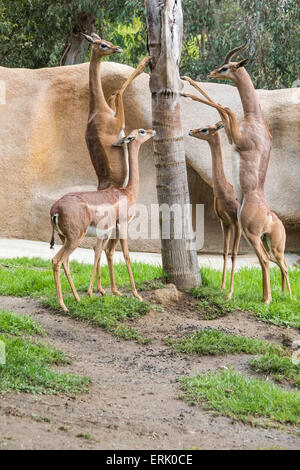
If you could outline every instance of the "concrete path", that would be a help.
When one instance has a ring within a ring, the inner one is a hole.
[[[56,245],[54,250],[50,250],[49,243],[44,242],[16,239],[12,239],[0,238],[0,258],[31,257],[40,257],[43,259],[51,259],[60,248]],[[223,265],[223,259],[222,255],[207,254],[203,253],[198,255],[199,263],[200,266],[206,266],[221,270]],[[156,265],[161,265],[161,254],[155,253],[131,252],[131,260]],[[76,260],[84,263],[93,264],[94,253],[92,249],[79,248],[72,254],[70,259]],[[237,269],[243,266],[260,266],[255,255],[240,255],[237,259]],[[285,256],[290,267],[296,266],[300,266],[300,255],[289,253]],[[124,261],[121,252],[115,252],[115,263]],[[104,253],[101,260],[102,265],[106,264],[106,258]],[[227,266],[230,267],[230,261]]]

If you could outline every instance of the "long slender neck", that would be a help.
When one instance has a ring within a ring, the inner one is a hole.
[[[256,92],[251,79],[246,69],[241,67],[236,74],[236,83],[241,99],[245,117],[250,116],[255,116],[256,119],[259,119],[264,126],[269,137],[269,148],[266,148],[266,151],[261,154],[260,162],[259,167],[259,187],[262,192],[264,187],[270,156],[272,138],[268,126],[266,122],[260,105],[258,99]]]
[[[97,56],[93,48],[92,48],[90,61],[89,76],[90,105],[90,112],[103,107],[108,107],[103,91],[102,86],[100,73],[101,61],[102,61],[101,57],[97,57]]]
[[[127,188],[133,196],[134,200],[136,200],[138,195],[139,189],[139,174],[138,155],[140,146],[137,142],[133,141],[133,142],[128,144],[129,160],[129,178]]]
[[[212,171],[213,187],[215,194],[219,191],[226,191],[227,182],[224,170],[222,156],[221,146],[219,133],[216,133],[208,142],[210,147],[212,159]]]
[[[248,73],[244,67],[240,67],[235,74],[235,83],[238,89],[240,96],[243,108],[244,114],[246,116],[250,114],[254,114],[261,117],[262,114],[256,92],[251,79]]]

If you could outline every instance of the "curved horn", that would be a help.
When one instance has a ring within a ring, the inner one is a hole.
[[[247,47],[248,43],[248,41],[243,44],[233,49],[227,54],[225,58],[224,63],[225,64],[229,63],[230,59],[238,52],[243,50]]]

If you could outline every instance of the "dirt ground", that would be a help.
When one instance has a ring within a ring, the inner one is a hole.
[[[42,340],[67,353],[72,358],[73,364],[58,368],[62,371],[86,375],[92,378],[91,394],[81,395],[74,399],[63,396],[37,396],[19,393],[6,393],[0,397],[0,449],[173,449],[277,449],[300,449],[300,437],[286,431],[247,425],[224,417],[217,417],[197,406],[191,406],[179,399],[180,391],[177,378],[227,366],[234,366],[236,370],[250,372],[247,366],[248,355],[217,357],[199,357],[173,353],[163,340],[167,336],[180,337],[198,328],[206,326],[222,328],[226,331],[279,342],[287,330],[258,321],[248,313],[235,312],[216,320],[203,320],[195,307],[195,300],[185,294],[180,302],[164,307],[163,311],[152,310],[145,317],[127,323],[152,339],[152,344],[140,345],[134,342],[116,338],[102,329],[55,313],[41,307],[37,301],[21,298],[0,297],[0,307],[10,309],[17,313],[29,313],[47,330],[48,336]],[[151,291],[142,294],[150,303],[154,295]],[[293,338],[299,337],[299,333],[289,328],[289,335]],[[91,438],[78,437],[79,434],[89,434]]]

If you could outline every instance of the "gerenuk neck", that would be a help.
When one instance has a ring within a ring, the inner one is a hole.
[[[212,171],[213,189],[216,196],[221,196],[226,190],[228,182],[227,182],[224,170],[223,163],[221,147],[219,132],[213,136],[213,138],[208,142],[210,147],[212,160]]]
[[[240,96],[245,117],[251,115],[255,115],[261,117],[262,115],[261,110],[256,92],[251,79],[248,73],[244,67],[240,67],[242,68],[238,69],[235,75],[235,83],[238,89]]]
[[[140,145],[135,142],[133,142],[128,144],[129,160],[129,178],[127,188],[131,194],[134,200],[136,200],[138,196],[139,188],[139,173],[138,156]]]
[[[103,108],[109,108],[104,95],[102,87],[100,71],[101,63],[101,57],[97,56],[93,48],[92,48],[90,61],[89,76],[89,81],[90,103],[90,113]]]

